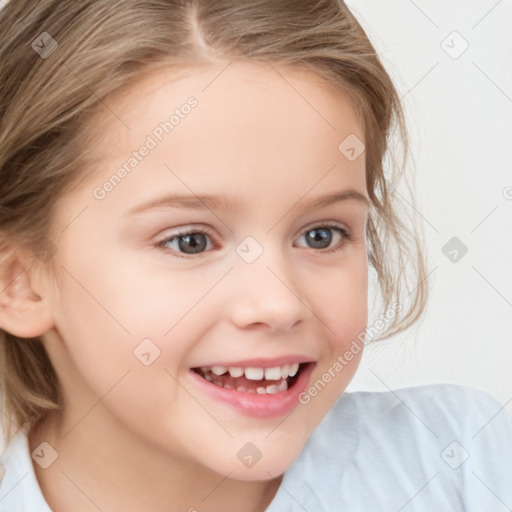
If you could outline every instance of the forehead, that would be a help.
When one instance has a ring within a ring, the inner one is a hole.
[[[103,182],[132,157],[134,153],[151,139],[155,145],[122,182],[122,186],[109,196],[110,204],[130,193],[149,199],[163,186],[182,188],[179,192],[210,193],[240,196],[242,190],[264,193],[256,184],[267,183],[275,194],[300,196],[320,182],[325,189],[342,185],[365,191],[364,155],[350,162],[338,147],[346,138],[355,136],[364,142],[363,127],[351,98],[311,71],[295,67],[264,63],[222,61],[207,66],[180,69],[164,68],[146,75],[136,83],[108,101],[108,107],[90,128],[98,142],[91,150],[101,165],[94,165],[89,174],[88,186]],[[191,98],[197,103],[193,108],[183,108]]]
[[[181,132],[186,124],[193,124],[197,132],[198,125],[207,125],[211,135],[220,136],[224,133],[232,136],[234,124],[253,129],[255,137],[263,131],[270,133],[272,127],[288,125],[287,133],[293,136],[295,131],[306,128],[316,132],[320,139],[325,131],[340,138],[349,130],[363,140],[362,121],[357,114],[350,96],[310,70],[294,66],[244,61],[220,61],[207,65],[183,68],[169,67],[156,70],[141,76],[137,82],[107,100],[107,105],[94,120],[93,129],[97,133],[94,124],[103,128],[100,140],[107,143],[112,142],[131,142],[150,133],[156,126],[165,121],[191,97],[197,98],[199,108],[193,111],[192,122],[182,123]],[[168,140],[170,144],[178,133],[177,129]]]
[[[147,102],[153,99],[166,102],[165,98],[171,91],[179,96],[184,94],[202,96],[203,100],[218,101],[223,97],[233,102],[251,99],[254,103],[261,99],[261,93],[272,92],[276,97],[283,94],[303,103],[304,107],[308,106],[326,121],[331,121],[320,111],[329,103],[336,102],[351,103],[350,96],[344,92],[342,86],[336,86],[323,77],[304,66],[242,60],[238,61],[220,60],[205,64],[194,66],[179,67],[172,65],[151,70],[141,74],[137,80],[114,95],[108,101],[111,113],[122,110],[125,115],[137,115],[137,106],[143,101]],[[273,97],[266,96],[267,104],[274,105]]]

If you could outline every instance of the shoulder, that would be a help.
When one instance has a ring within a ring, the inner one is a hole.
[[[507,510],[512,501],[512,421],[500,404],[486,393],[473,388],[449,384],[437,384],[407,388],[384,392],[352,392],[343,394],[310,438],[303,452],[290,471],[287,484],[291,486],[305,475],[311,482],[306,489],[316,486],[333,496],[333,505],[343,503],[347,510],[436,510],[468,511],[479,510]],[[311,493],[303,498],[313,508],[318,505],[318,497]]]
[[[330,433],[330,437],[340,435],[339,421],[346,421],[348,415],[357,429],[359,443],[371,443],[388,446],[397,458],[404,457],[411,459],[414,453],[415,464],[425,469],[438,470],[440,460],[450,467],[462,468],[467,469],[475,462],[482,470],[489,465],[489,457],[493,452],[496,457],[490,464],[503,465],[503,469],[512,476],[512,420],[501,404],[487,393],[474,388],[450,384],[437,384],[406,388],[385,392],[362,392],[348,393],[338,401],[327,420],[325,427]]]
[[[478,438],[499,437],[505,441],[512,437],[512,420],[501,405],[487,393],[471,387],[449,384],[436,384],[379,392],[353,392],[342,395],[320,426],[316,433],[321,436],[326,434],[331,440],[341,438],[347,433],[357,436],[357,441],[376,439],[385,440],[387,444],[421,441],[428,444],[452,437],[473,441]]]
[[[441,433],[447,431],[459,431],[463,424],[468,426],[467,422],[474,423],[476,427],[481,421],[487,422],[496,414],[504,413],[497,419],[498,426],[506,428],[510,422],[510,418],[505,414],[502,406],[486,392],[470,387],[451,384],[433,384],[399,389],[386,392],[354,392],[343,395],[332,410],[327,422],[336,422],[338,417],[352,414],[354,418],[364,421],[371,418],[380,419],[390,424],[393,428],[400,427],[412,428],[422,426],[426,428],[438,429]]]

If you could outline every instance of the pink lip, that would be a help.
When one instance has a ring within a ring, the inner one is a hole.
[[[210,397],[231,405],[236,410],[244,414],[255,417],[264,418],[268,418],[285,415],[289,413],[299,404],[298,397],[306,388],[315,364],[308,364],[301,372],[292,387],[285,391],[272,394],[257,394],[237,391],[233,389],[227,389],[211,383],[193,371],[189,372],[194,383],[198,387],[201,392],[206,394]],[[232,363],[227,366],[245,366],[268,367],[277,366],[292,362],[299,362],[299,360],[292,360],[288,357],[285,363],[277,363],[278,360],[254,360]]]

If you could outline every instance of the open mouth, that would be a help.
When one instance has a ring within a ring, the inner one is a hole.
[[[270,368],[254,367],[239,367],[209,366],[192,368],[192,371],[211,383],[222,388],[229,389],[244,393],[265,394],[274,394],[286,391],[293,387],[301,374],[310,363],[294,363]]]

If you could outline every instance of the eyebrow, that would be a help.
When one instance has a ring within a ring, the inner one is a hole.
[[[222,211],[235,213],[239,213],[242,209],[242,201],[237,198],[224,196],[206,195],[184,195],[171,194],[158,198],[154,199],[132,208],[126,212],[123,216],[139,214],[149,210],[160,208],[181,208],[197,210],[203,210]],[[335,203],[351,200],[355,200],[369,206],[370,202],[367,197],[354,189],[349,189],[344,190],[304,201],[302,199],[297,202],[293,208],[299,205],[304,209],[314,209],[328,206]]]

